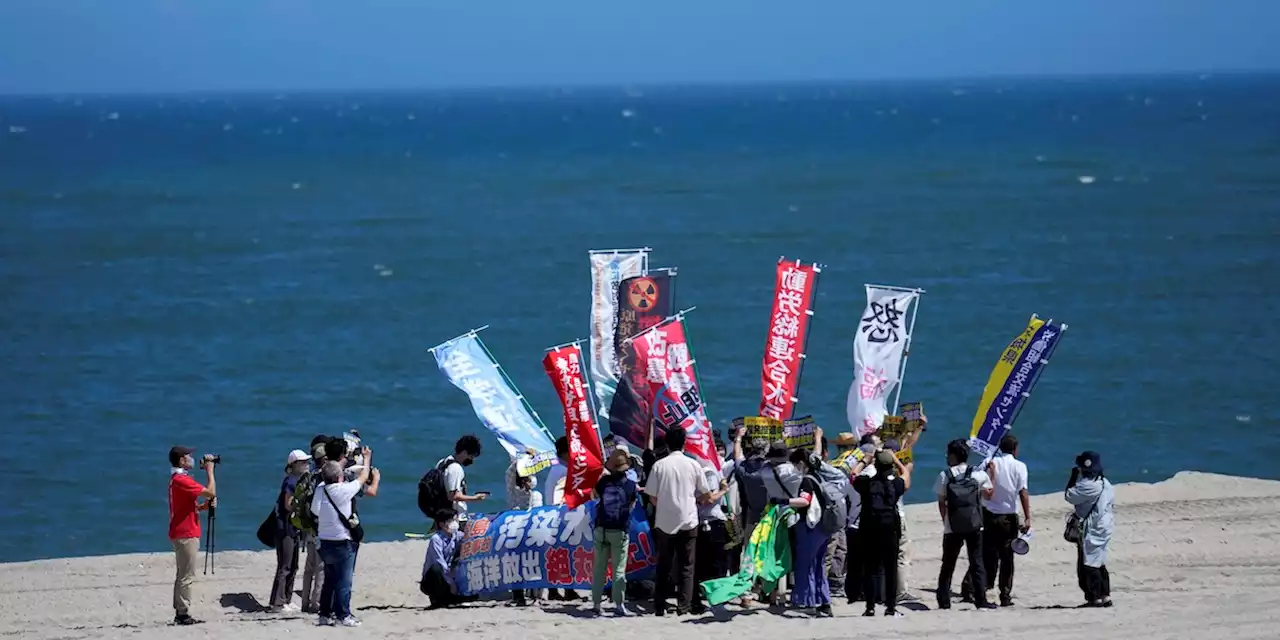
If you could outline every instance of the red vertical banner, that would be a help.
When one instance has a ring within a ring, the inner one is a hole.
[[[603,455],[602,446],[595,428],[586,393],[586,386],[582,364],[582,351],[577,343],[548,350],[542,363],[556,390],[564,409],[565,432],[569,442],[569,460],[565,482],[564,503],[572,510],[589,500],[595,484],[603,472]]]
[[[776,271],[776,279],[771,318],[762,369],[762,398],[759,411],[760,416],[783,420],[791,418],[795,408],[809,325],[813,313],[812,309],[820,267],[816,264],[804,265],[797,261],[790,262],[780,258]]]
[[[682,317],[676,317],[645,332],[633,339],[632,346],[637,357],[637,367],[644,371],[652,398],[651,407],[656,429],[663,432],[676,428],[683,428],[687,434],[685,451],[716,469],[721,469],[721,463],[714,446],[711,427],[696,378],[695,362],[690,351]]]

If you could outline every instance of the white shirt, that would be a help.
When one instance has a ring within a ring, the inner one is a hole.
[[[331,485],[321,484],[316,487],[311,507],[312,511],[318,517],[318,539],[322,541],[334,541],[351,540],[350,535],[333,507],[336,504],[342,515],[350,519],[352,512],[352,501],[363,486],[358,480]],[[326,492],[332,499],[333,505],[326,496]]]
[[[1028,472],[1026,464],[1016,459],[1013,455],[999,453],[991,460],[994,467],[994,494],[990,500],[983,499],[983,506],[992,513],[1001,515],[1016,514],[1020,491],[1027,490]]]
[[[554,465],[549,470],[545,483],[545,487],[543,495],[544,499],[550,499],[549,505],[553,506],[562,504],[564,499],[564,487],[567,476],[567,464],[563,463]]]
[[[940,499],[946,499],[947,471],[943,470],[939,475],[933,487],[935,496]],[[979,485],[980,489],[984,490],[991,489],[993,485],[989,477],[986,472],[975,468],[971,476]],[[950,468],[950,470],[955,477],[959,478],[964,475],[968,468],[968,464],[960,464]],[[944,534],[951,533],[948,517],[944,515]]]
[[[442,470],[444,488],[447,495],[452,495],[454,491],[465,493],[463,490],[463,483],[465,479],[465,471],[463,466],[460,462],[456,464],[449,464],[448,467]],[[459,515],[461,519],[465,520],[468,508],[466,502],[460,501],[456,501],[452,503],[455,510]],[[454,460],[453,456],[448,456],[438,461],[437,466],[444,464],[446,460]]]
[[[699,523],[697,504],[697,496],[709,492],[702,465],[684,453],[673,452],[657,462],[653,467],[646,486],[646,492],[655,502],[654,526],[668,535],[695,529]]]

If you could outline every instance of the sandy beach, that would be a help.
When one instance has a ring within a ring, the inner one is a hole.
[[[258,611],[267,597],[274,565],[274,552],[219,552],[216,576],[197,576],[193,614],[207,623],[183,630],[170,626],[173,561],[170,553],[48,560],[0,565],[0,636],[29,639],[210,637],[267,640],[304,632],[347,637],[406,638],[451,631],[479,638],[599,638],[603,633],[622,640],[678,633],[686,639],[748,633],[755,637],[844,638],[851,636],[1000,632],[1038,640],[1080,637],[1084,626],[1104,637],[1157,638],[1202,638],[1208,629],[1234,640],[1276,638],[1280,630],[1280,482],[1183,471],[1164,483],[1120,485],[1117,489],[1117,530],[1110,561],[1115,609],[1074,610],[1083,599],[1075,584],[1074,550],[1060,538],[1066,506],[1058,493],[1034,497],[1037,532],[1030,555],[1018,558],[1014,607],[982,613],[960,603],[952,611],[911,610],[903,620],[860,618],[862,605],[849,606],[836,599],[836,619],[815,620],[799,613],[780,615],[731,608],[728,618],[678,618],[588,619],[588,605],[516,609],[500,603],[482,603],[458,610],[427,612],[416,583],[425,549],[423,540],[368,544],[361,549],[353,606],[365,625],[357,629],[315,629],[315,616],[277,616]],[[931,609],[940,552],[940,527],[934,505],[913,505],[907,510],[914,557],[910,571],[911,589]],[[926,491],[931,478],[919,480],[914,492]]]

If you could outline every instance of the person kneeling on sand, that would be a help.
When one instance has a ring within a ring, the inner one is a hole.
[[[437,609],[450,607],[477,600],[473,597],[459,595],[453,573],[453,565],[459,550],[459,543],[463,536],[456,516],[442,516],[435,520],[432,536],[428,539],[428,546],[419,590],[428,597],[430,603],[428,609]]]

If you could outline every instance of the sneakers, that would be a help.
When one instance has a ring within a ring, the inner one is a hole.
[[[598,603],[592,607],[592,612],[594,616],[599,617],[603,615],[603,612],[601,607]]]
[[[996,604],[989,602],[983,602],[983,603],[975,605],[976,610],[994,610],[999,608]]]
[[[180,626],[187,626],[199,624],[203,623],[187,614],[176,615],[174,619],[174,624]]]
[[[302,611],[302,608],[297,604],[291,602],[287,603],[281,607],[282,612],[287,613],[298,613]]]
[[[361,622],[353,616],[347,616],[341,620],[338,624],[344,627],[357,627],[361,626]]]
[[[634,614],[626,608],[624,604],[618,604],[615,608],[615,617],[629,617]]]
[[[336,620],[334,618],[327,616],[319,616],[317,622],[317,626],[325,627],[326,626],[333,626],[336,624]]]
[[[862,615],[864,617],[872,617],[876,616],[874,608],[867,608]]]
[[[902,613],[895,610],[887,610],[883,613],[885,617],[889,617],[897,619],[903,618],[904,616]]]
[[[830,605],[822,605],[816,608],[816,616],[821,617],[830,618],[835,616]]]

